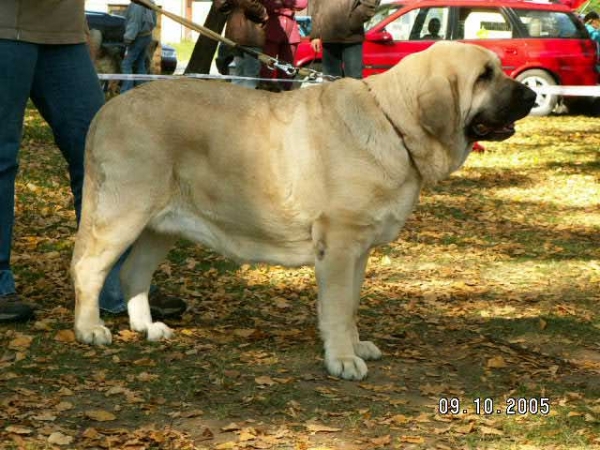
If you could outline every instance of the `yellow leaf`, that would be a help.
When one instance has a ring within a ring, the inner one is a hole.
[[[504,435],[503,431],[499,430],[495,428],[484,426],[483,425],[479,427],[479,430],[482,434],[487,435],[493,435],[500,436]]]
[[[453,430],[454,431],[461,434],[469,434],[473,432],[474,428],[474,424],[472,422],[461,426],[454,427]]]
[[[82,434],[83,437],[87,439],[97,439],[101,437],[101,435],[96,429],[92,428],[87,428]]]
[[[402,436],[400,439],[401,442],[409,443],[414,444],[422,444],[425,442],[423,437],[418,436]]]
[[[101,422],[110,421],[116,420],[116,416],[113,414],[107,411],[103,410],[89,410],[84,413],[86,417],[93,420]]]
[[[397,414],[399,415],[395,415],[390,419],[391,423],[396,424],[405,424],[411,420],[406,416],[401,414]]]
[[[270,377],[268,376],[261,376],[256,378],[255,377],[255,382],[258,384],[262,386],[271,386],[277,383]]]
[[[18,335],[15,339],[11,340],[8,345],[8,348],[12,350],[22,350],[30,347],[31,344],[33,340],[33,336],[22,335]]]
[[[487,367],[490,368],[503,368],[507,367],[507,365],[505,360],[502,356],[499,356],[491,358],[487,361]]]
[[[49,412],[47,411],[46,411],[32,417],[35,418],[33,419],[40,421],[55,421],[57,417]]]
[[[48,438],[48,442],[49,444],[60,445],[68,445],[72,443],[74,439],[72,436],[69,436],[64,434],[60,432],[53,432]]]
[[[314,433],[323,432],[337,432],[341,430],[340,428],[329,427],[324,425],[316,424],[308,424],[306,425],[307,431]]]
[[[376,446],[380,446],[389,445],[391,442],[391,437],[390,435],[387,435],[379,437],[371,439],[370,438],[370,443],[371,443]]]
[[[73,331],[74,330],[66,329],[64,330],[59,330],[56,334],[54,338],[56,341],[61,342],[68,343],[75,342],[75,335]]]
[[[256,438],[256,431],[252,428],[244,428],[240,433],[238,438],[240,442],[252,440]]]
[[[30,428],[16,425],[10,425],[5,428],[5,429],[8,433],[12,433],[20,435],[25,435],[30,434],[34,431]]]
[[[202,410],[198,409],[195,409],[181,413],[181,417],[188,418],[192,418],[201,416],[205,413]]]
[[[235,423],[230,423],[230,424],[223,427],[221,429],[222,432],[228,432],[240,430],[240,427]]]

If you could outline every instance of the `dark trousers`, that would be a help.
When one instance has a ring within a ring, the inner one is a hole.
[[[362,79],[363,63],[363,47],[362,43],[345,44],[343,43],[327,43],[323,42],[323,68],[324,74],[341,77],[349,77],[358,79]]]
[[[79,217],[84,169],[83,165],[85,139],[88,127],[93,117],[103,104],[104,99],[95,70],[90,59],[88,47],[84,44],[68,45],[41,45],[18,41],[0,39],[0,296],[13,293],[15,289],[13,276],[9,264],[11,251],[14,214],[15,179],[18,167],[18,153],[20,147],[27,99],[31,98],[33,102],[52,129],[55,140],[67,163],[76,211]]]

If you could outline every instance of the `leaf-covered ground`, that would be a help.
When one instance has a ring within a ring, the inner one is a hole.
[[[485,153],[472,155],[464,169],[434,188],[423,192],[421,202],[397,241],[376,251],[370,260],[360,313],[362,335],[377,342],[386,357],[369,365],[369,377],[361,383],[329,378],[323,367],[321,344],[316,327],[314,270],[236,264],[188,242],[180,242],[156,275],[156,284],[166,292],[186,299],[190,308],[181,321],[171,322],[177,336],[168,342],[150,343],[128,329],[126,317],[105,318],[116,338],[110,347],[90,347],[75,342],[72,330],[73,297],[67,272],[76,227],[63,164],[49,131],[33,110],[27,120],[18,186],[18,205],[13,262],[21,295],[38,306],[36,321],[27,324],[0,326],[0,447],[11,449],[87,448],[110,449],[440,449],[600,449],[600,187],[600,119],[580,117],[528,118],[520,122],[517,135],[505,143],[487,144]],[[447,406],[458,414],[441,414]]]

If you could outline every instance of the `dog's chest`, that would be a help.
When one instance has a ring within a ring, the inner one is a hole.
[[[404,226],[405,222],[414,209],[418,199],[418,188],[409,190],[401,195],[380,214],[375,226],[375,235],[373,241],[373,246],[385,244],[395,240]]]

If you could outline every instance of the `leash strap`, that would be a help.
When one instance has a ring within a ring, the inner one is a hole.
[[[248,54],[256,58],[264,65],[271,70],[279,69],[289,76],[294,76],[298,75],[309,81],[315,81],[319,79],[332,81],[338,78],[332,76],[326,75],[313,69],[301,67],[296,67],[289,63],[280,61],[278,59],[250,48],[244,47],[204,26],[200,25],[173,13],[164,10],[147,0],[130,0],[167,17],[184,26],[216,41],[221,42],[228,46]]]

